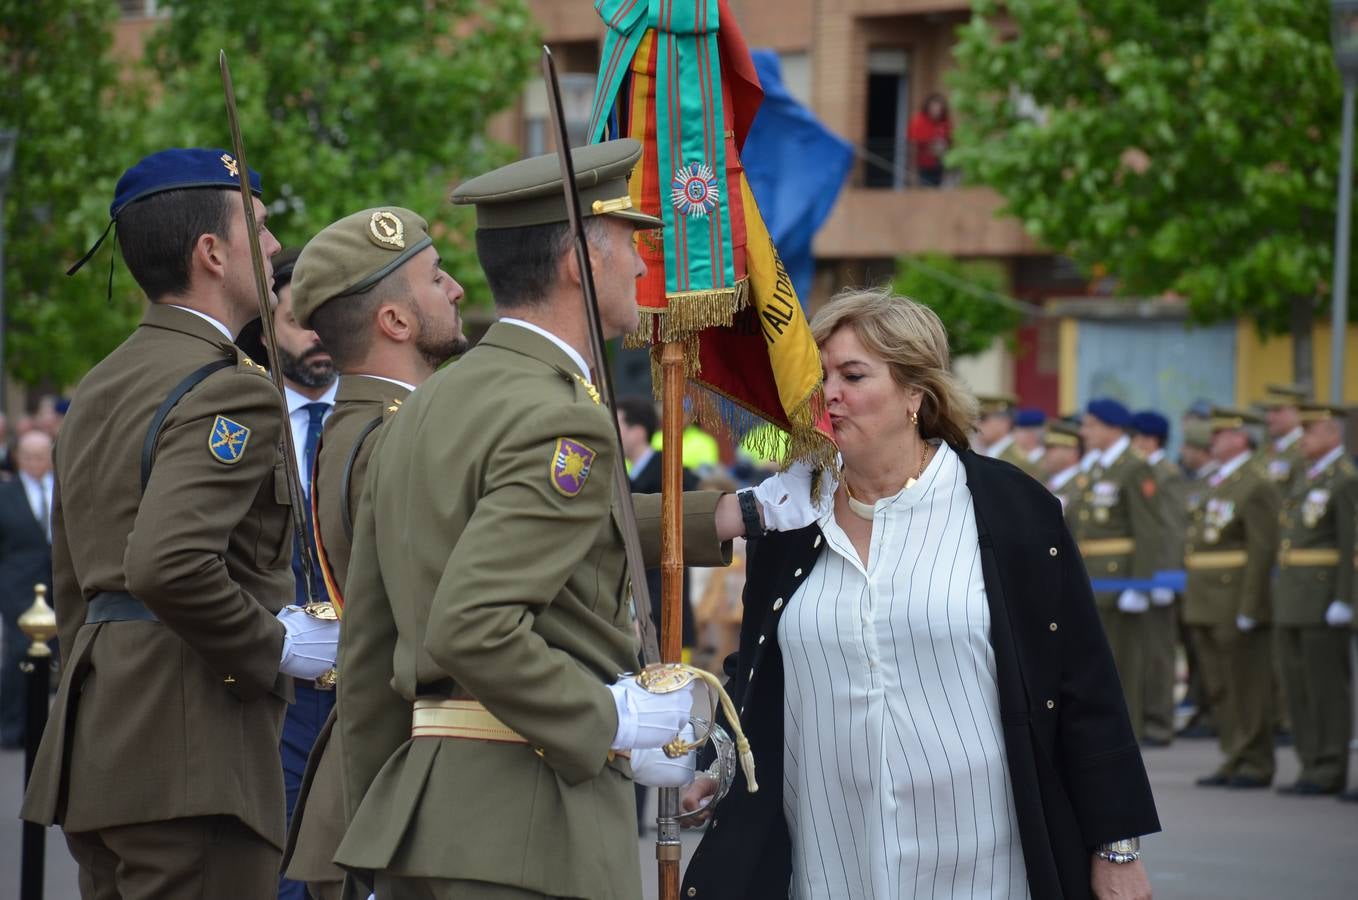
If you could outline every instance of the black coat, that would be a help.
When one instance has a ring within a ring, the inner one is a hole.
[[[1099,623],[1084,565],[1063,519],[1059,502],[1041,485],[1012,465],[967,451],[960,452],[974,503],[997,671],[1000,717],[1031,896],[1048,900],[1090,897],[1090,856],[1095,845],[1160,830],[1150,786],[1127,713],[1111,653]],[[783,665],[776,637],[779,616],[824,549],[818,525],[797,531],[773,534],[750,544],[739,652],[728,661],[729,689],[755,753],[760,791],[747,794],[742,775],[719,806],[686,872],[682,896],[705,900],[784,900],[788,895],[792,851],[783,809]]]
[[[51,589],[51,548],[42,526],[32,512],[22,480],[17,476],[0,484],[0,612],[4,613],[7,621],[13,621],[33,604],[35,584],[40,583]],[[48,602],[53,602],[49,593]]]

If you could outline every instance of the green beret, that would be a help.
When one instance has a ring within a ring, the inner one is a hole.
[[[464,182],[453,191],[451,199],[454,204],[475,204],[477,213],[477,226],[482,229],[514,228],[568,222],[558,155],[554,153],[518,161]],[[650,229],[663,227],[663,220],[643,213],[632,205],[627,179],[643,153],[641,144],[634,139],[618,139],[571,150],[578,188],[581,216],[609,215],[630,221],[638,227]]]
[[[294,316],[301,327],[307,328],[312,314],[325,303],[336,298],[365,292],[418,253],[432,244],[426,220],[408,209],[391,206],[368,209],[349,215],[326,227],[306,244],[295,264],[292,281],[292,299]]]

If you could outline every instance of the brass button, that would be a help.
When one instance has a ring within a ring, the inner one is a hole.
[[[1109,571],[1114,572],[1118,571],[1118,563],[1114,561],[1109,563]]]
[[[801,576],[803,569],[799,568],[794,571],[794,577],[799,577]]]
[[[757,643],[762,645],[765,641],[765,635],[761,634],[758,639]]]
[[[1050,710],[1054,709],[1055,705],[1054,700],[1047,700],[1046,703],[1047,708]]]
[[[774,603],[772,607],[774,611],[780,610],[784,604],[783,598],[777,598]]]
[[[1053,546],[1053,547],[1049,548],[1049,555],[1055,558],[1058,554],[1057,548]]]
[[[817,548],[821,545],[822,541],[822,535],[817,535],[813,543],[813,548]]]
[[[1058,629],[1058,624],[1055,622],[1051,622],[1049,625],[1049,630],[1055,633]]]
[[[695,897],[697,893],[696,887],[690,887],[685,894],[689,897]]]

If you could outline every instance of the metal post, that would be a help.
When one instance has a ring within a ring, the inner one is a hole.
[[[49,712],[49,692],[52,656],[48,643],[56,633],[55,614],[46,601],[47,586],[38,583],[35,587],[35,602],[18,620],[19,626],[32,641],[27,653],[28,659],[20,665],[27,677],[27,699],[25,745],[24,786],[27,787]],[[21,873],[20,900],[43,900],[46,827],[26,820],[22,827]]]
[[[1339,172],[1338,205],[1336,227],[1334,271],[1332,294],[1331,403],[1343,403],[1343,395],[1348,306],[1350,228],[1352,189],[1352,168],[1355,102],[1355,79],[1344,77],[1341,156]]]

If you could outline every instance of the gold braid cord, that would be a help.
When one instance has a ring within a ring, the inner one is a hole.
[[[757,792],[758,786],[755,775],[755,766],[751,746],[743,730],[734,704],[718,678],[705,670],[682,663],[648,665],[637,677],[637,683],[648,692],[660,694],[669,693],[682,689],[695,681],[702,683],[720,704],[734,735],[741,766],[746,778],[748,793]],[[691,743],[677,737],[662,748],[669,758],[678,758],[700,748],[710,736],[706,734]]]

